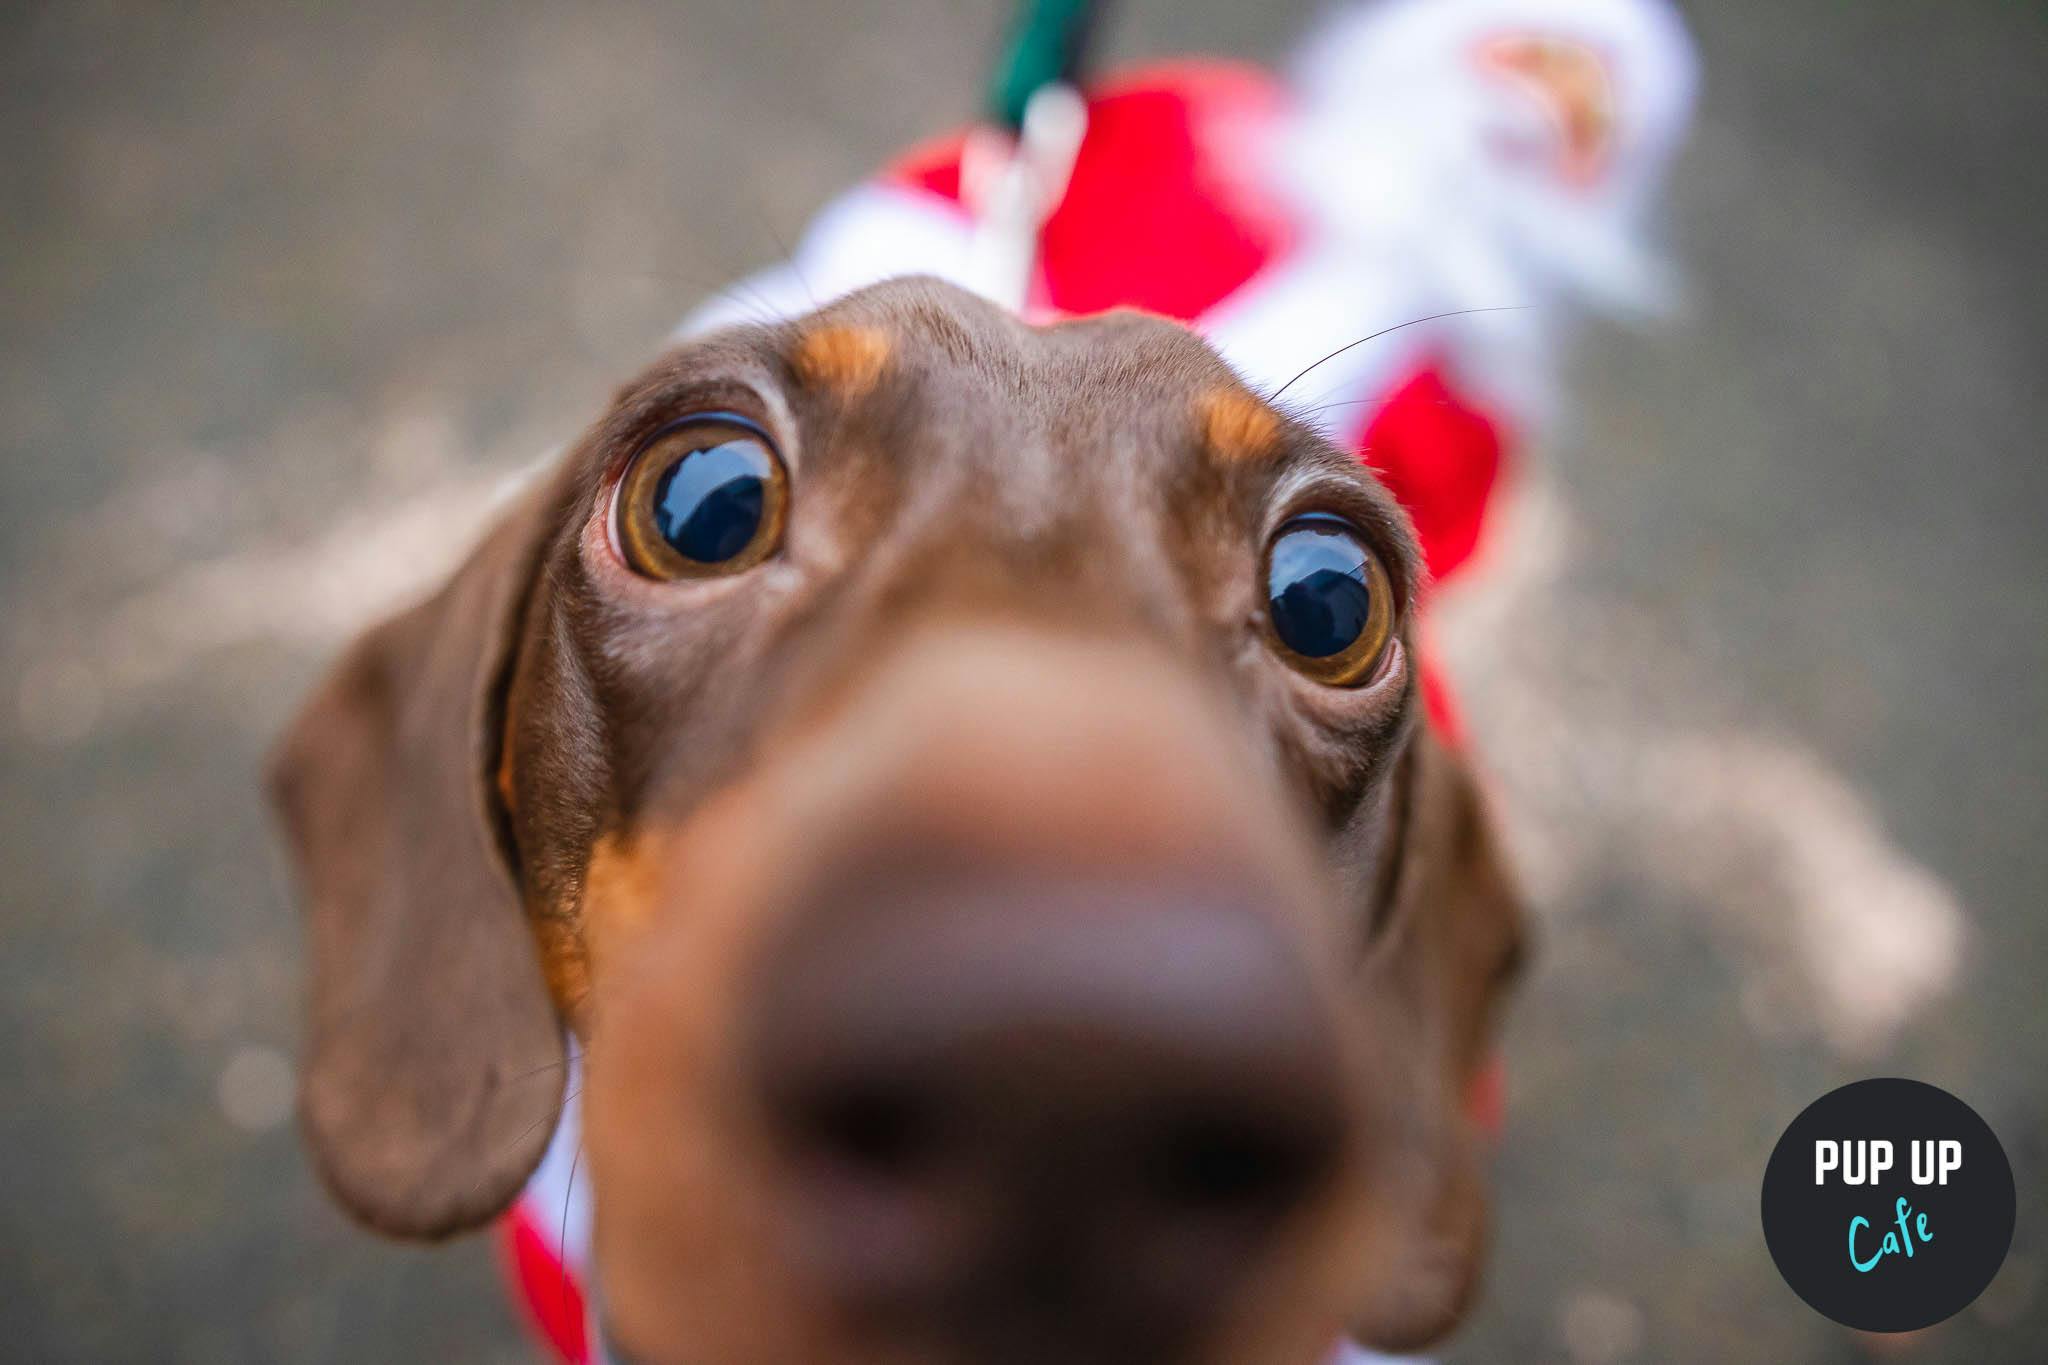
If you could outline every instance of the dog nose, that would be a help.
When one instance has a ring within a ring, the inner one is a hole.
[[[1194,1349],[1281,1229],[1335,1177],[1349,1133],[1338,1047],[1306,972],[1257,898],[1204,882],[886,877],[804,921],[771,962],[758,999],[755,1064],[785,1173],[786,1219],[798,1260],[843,1307],[914,1333],[937,1333],[972,1360],[1171,1361]]]

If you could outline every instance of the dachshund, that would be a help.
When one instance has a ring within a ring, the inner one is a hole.
[[[1407,514],[1356,456],[1252,389],[1186,326],[1136,310],[1032,323],[946,282],[912,277],[865,288],[790,320],[731,324],[673,345],[509,508],[444,587],[356,641],[308,701],[276,752],[271,779],[307,905],[310,971],[300,1117],[318,1172],[349,1213],[384,1234],[434,1240],[483,1226],[515,1200],[553,1135],[571,1048],[582,1057],[582,1176],[595,1196],[596,1317],[613,1358],[641,1365],[1315,1363],[1341,1338],[1402,1350],[1441,1338],[1471,1300],[1484,1241],[1483,1140],[1469,1104],[1522,950],[1521,910],[1472,774],[1420,705],[1413,608],[1425,574]]]

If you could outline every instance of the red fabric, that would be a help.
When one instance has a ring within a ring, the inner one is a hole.
[[[1417,650],[1418,676],[1422,701],[1433,732],[1449,749],[1460,750],[1466,748],[1467,734],[1461,709],[1445,677],[1434,648],[1426,641],[1419,641]]]
[[[513,1298],[525,1308],[534,1329],[564,1365],[587,1365],[590,1359],[584,1298],[579,1286],[552,1250],[523,1200],[504,1216],[499,1226],[503,1262]]]
[[[1497,1052],[1490,1056],[1473,1078],[1467,1097],[1468,1113],[1475,1125],[1489,1138],[1497,1141],[1504,1128],[1506,1113],[1506,1082],[1504,1062]]]
[[[1247,186],[1225,182],[1217,173],[1222,160],[1210,139],[1250,135],[1278,114],[1282,95],[1268,76],[1254,69],[1220,62],[1194,61],[1152,66],[1126,74],[1089,95],[1089,124],[1065,197],[1041,230],[1040,269],[1047,302],[1059,313],[1082,314],[1128,305],[1190,322],[1235,291],[1292,243],[1293,229],[1277,205],[1265,203]],[[955,134],[915,149],[887,172],[885,180],[959,202],[964,134]]]
[[[1377,473],[1413,518],[1427,565],[1435,582],[1444,581],[1470,557],[1479,540],[1487,507],[1502,467],[1504,439],[1500,424],[1451,389],[1439,367],[1432,363],[1395,387],[1365,426],[1357,445],[1360,458]]]
[[[1219,174],[1218,139],[1253,137],[1283,111],[1284,95],[1270,78],[1256,69],[1211,60],[1143,67],[1102,86],[1089,96],[1089,125],[1065,198],[1042,230],[1040,266],[1046,301],[1060,313],[1079,314],[1130,305],[1191,322],[1239,289],[1263,267],[1293,247],[1295,233],[1282,206]],[[1498,423],[1452,390],[1438,367],[1430,364],[1396,387],[1365,426],[1356,448],[1412,514],[1433,578],[1445,579],[1473,553],[1501,463],[1503,439]],[[965,133],[954,133],[913,150],[887,170],[883,179],[959,203]]]

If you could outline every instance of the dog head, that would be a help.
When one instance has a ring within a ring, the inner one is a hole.
[[[1368,1344],[1401,1348],[1440,1336],[1468,1300],[1484,1237],[1477,1139],[1464,1104],[1519,948],[1518,916],[1468,775],[1419,719],[1409,616],[1420,571],[1401,510],[1357,462],[1249,391],[1199,339],[1167,320],[1120,313],[1033,328],[951,287],[914,279],[872,288],[791,323],[736,328],[679,346],[639,378],[436,596],[355,643],[281,746],[274,781],[309,901],[311,975],[301,1114],[320,1172],[348,1210],[387,1233],[434,1238],[479,1225],[514,1198],[545,1148],[560,1101],[566,1028],[585,1047],[586,1154],[605,1318],[622,1354],[641,1362],[1314,1361],[1347,1326]]]

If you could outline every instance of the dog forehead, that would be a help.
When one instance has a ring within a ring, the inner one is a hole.
[[[1006,415],[1058,430],[1085,430],[1105,423],[1158,425],[1205,435],[1216,394],[1228,394],[1242,407],[1270,413],[1204,340],[1178,321],[1126,308],[1037,326],[948,281],[910,276],[885,282],[840,299],[797,323],[789,358],[799,378],[854,399],[888,383],[914,389],[926,402],[952,393],[983,406],[998,420]],[[1281,424],[1274,414],[1268,428],[1277,435]]]

